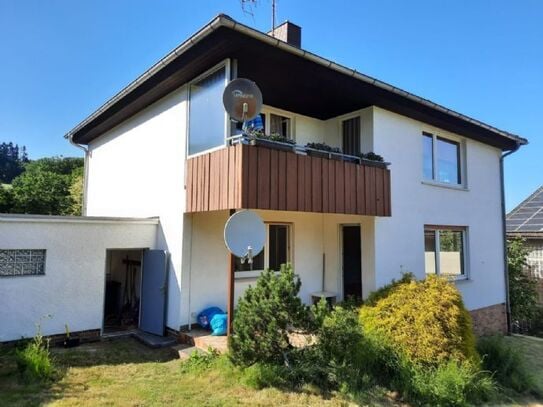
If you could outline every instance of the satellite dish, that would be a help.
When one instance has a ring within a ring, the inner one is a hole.
[[[243,78],[239,78],[231,81],[226,87],[223,93],[223,102],[225,109],[233,119],[242,122],[252,120],[260,113],[262,106],[262,94],[256,83],[248,79]]]
[[[248,258],[250,263],[253,257],[260,253],[264,247],[265,239],[265,226],[259,215],[252,211],[247,210],[243,210],[235,213],[227,220],[224,231],[224,237],[227,248],[232,254],[243,259]]]

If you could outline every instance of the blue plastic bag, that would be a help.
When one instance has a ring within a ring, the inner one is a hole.
[[[227,314],[223,313],[219,314],[215,314],[212,318],[210,322],[210,324],[212,331],[212,335],[215,336],[222,336],[226,335],[228,322]]]
[[[204,309],[197,317],[198,324],[203,328],[207,329],[210,328],[210,324],[213,317],[217,314],[224,314],[224,313],[220,308],[216,307],[211,307]]]

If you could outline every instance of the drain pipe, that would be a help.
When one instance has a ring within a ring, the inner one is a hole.
[[[507,335],[511,334],[511,310],[510,306],[509,283],[508,261],[507,250],[506,223],[506,207],[505,202],[504,179],[504,159],[515,152],[521,147],[521,143],[517,143],[513,149],[501,155],[500,160],[500,175],[501,197],[502,222],[503,242],[503,249],[504,275],[505,279],[506,309],[506,313]]]
[[[66,136],[66,137],[70,143],[75,147],[80,149],[84,151],[85,155],[84,156],[84,163],[83,186],[82,209],[81,216],[86,216],[87,212],[87,189],[88,183],[87,185],[88,175],[88,158],[90,154],[88,148],[84,146],[73,141],[73,135]]]

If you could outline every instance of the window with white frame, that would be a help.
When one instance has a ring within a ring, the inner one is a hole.
[[[423,176],[425,180],[433,181],[441,183],[456,185],[461,185],[463,181],[462,178],[461,152],[461,144],[456,141],[448,139],[424,132],[422,135],[423,147]]]
[[[438,226],[425,226],[424,232],[425,252],[425,270],[427,275],[434,274],[444,276],[453,279],[466,278],[465,256],[466,234],[466,228],[462,227]]]
[[[204,76],[197,79],[189,84],[189,99],[188,138],[188,154],[191,155],[225,145],[226,115],[222,100],[222,95],[227,82],[227,65],[223,64]]]
[[[291,123],[291,118],[272,113],[269,115],[270,125],[270,134],[277,134],[287,138],[292,138]]]
[[[33,249],[28,249],[6,250],[0,249],[0,277],[45,275],[45,261],[46,251],[41,249],[37,250]]]
[[[266,226],[266,243],[263,250],[253,258],[252,266],[246,263],[242,264],[241,259],[236,257],[235,262],[235,272],[261,271],[268,268],[277,271],[279,271],[282,264],[285,264],[291,261],[290,250],[291,228],[291,224],[269,223]]]

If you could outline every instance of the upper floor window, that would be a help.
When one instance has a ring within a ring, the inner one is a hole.
[[[361,152],[360,145],[360,117],[356,117],[349,119],[342,121],[342,150],[344,154],[351,155],[356,155]]]
[[[292,138],[291,123],[291,118],[286,117],[271,113],[270,116],[270,134],[278,134],[284,137],[288,138]]]
[[[425,242],[425,268],[426,274],[435,274],[451,278],[466,278],[465,265],[465,241],[466,229],[461,227],[439,226],[425,226],[424,234]]]
[[[290,231],[291,229],[289,224],[267,224],[267,240],[264,248],[258,255],[254,257],[252,265],[246,263],[242,264],[239,258],[236,258],[235,263],[235,271],[240,271],[263,270],[269,268],[275,271],[279,271],[282,264],[285,264],[291,261],[290,256]]]
[[[198,79],[189,85],[189,123],[188,154],[191,155],[224,145],[225,141],[226,115],[223,105],[222,98],[223,91],[226,85],[226,66],[224,65],[206,76]]]
[[[423,173],[424,179],[442,183],[459,185],[462,184],[461,163],[461,152],[460,143],[452,140],[443,138],[429,133],[423,133]]]

